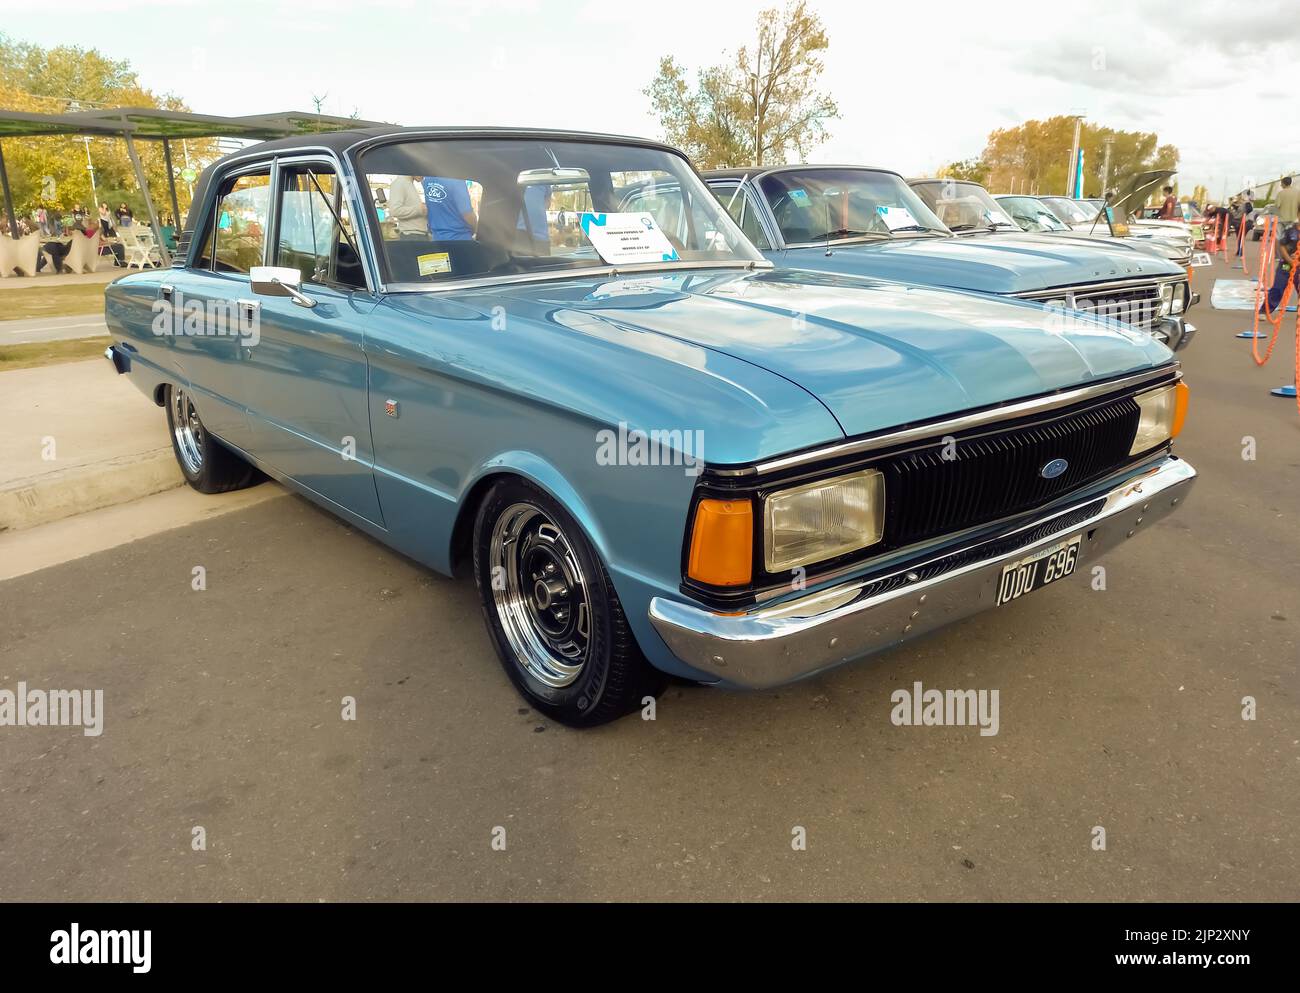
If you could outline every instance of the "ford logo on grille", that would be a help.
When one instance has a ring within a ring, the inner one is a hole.
[[[1050,461],[1043,466],[1039,471],[1040,476],[1045,479],[1054,479],[1060,476],[1067,470],[1069,463],[1064,459],[1057,458]]]

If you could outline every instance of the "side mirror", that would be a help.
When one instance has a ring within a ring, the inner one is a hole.
[[[301,284],[301,274],[298,269],[291,267],[265,266],[255,266],[250,268],[251,285],[253,292],[261,295],[274,296],[290,296],[289,289],[298,289]]]
[[[254,293],[268,296],[291,297],[298,305],[309,308],[315,306],[316,301],[300,292],[301,274],[299,270],[293,267],[255,266],[250,268],[251,287]]]

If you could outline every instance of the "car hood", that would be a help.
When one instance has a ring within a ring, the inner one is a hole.
[[[797,248],[767,253],[778,265],[824,272],[864,276],[916,284],[1007,295],[1148,275],[1169,275],[1163,266],[1149,255],[1109,252],[1106,248],[1031,236],[1002,234],[983,237],[936,238],[925,237],[832,246],[829,257],[824,247]]]
[[[1109,234],[1108,228],[1102,224],[1095,234],[1073,230],[1053,233],[1020,232],[1013,234],[992,233],[965,237],[980,239],[988,238],[998,243],[1015,244],[1025,248],[1046,246],[1053,247],[1072,257],[1091,260],[1097,270],[1112,270],[1108,279],[1175,276],[1183,273],[1182,268],[1158,256],[1153,256],[1149,248]]]
[[[1168,363],[1172,353],[1149,336],[1119,323],[976,294],[787,270],[655,274],[496,287],[494,294],[513,300],[509,308],[566,328],[585,328],[594,319],[624,332],[630,348],[646,333],[719,352],[767,370],[813,394],[833,415],[846,435],[854,436],[1043,394]]]

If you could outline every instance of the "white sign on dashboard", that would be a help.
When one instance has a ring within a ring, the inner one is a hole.
[[[650,213],[598,213],[589,212],[581,214],[580,227],[603,260],[608,263],[648,263],[679,260],[678,254]]]
[[[915,217],[908,208],[900,206],[892,206],[878,205],[876,208],[877,212],[890,232],[904,228],[918,227],[919,225]]]

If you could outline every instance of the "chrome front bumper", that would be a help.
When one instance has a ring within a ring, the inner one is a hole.
[[[1004,566],[1081,532],[1083,540],[1074,574],[1083,573],[1082,564],[1117,546],[1171,512],[1185,498],[1197,475],[1186,461],[1169,457],[1107,492],[1038,519],[1009,535],[1002,535],[966,550],[948,551],[893,574],[904,583],[893,587],[886,575],[854,580],[792,601],[739,614],[720,614],[698,605],[660,597],[652,598],[648,613],[653,624],[677,659],[732,685],[750,688],[770,688],[890,647],[994,606]],[[1083,518],[1035,539],[1054,518],[1074,515],[1100,501],[1101,505]],[[952,557],[964,563],[924,579],[927,565]],[[998,546],[987,558],[978,554],[980,545]],[[1015,535],[1024,533],[1025,543],[1015,542]],[[889,591],[872,595],[884,585]]]

